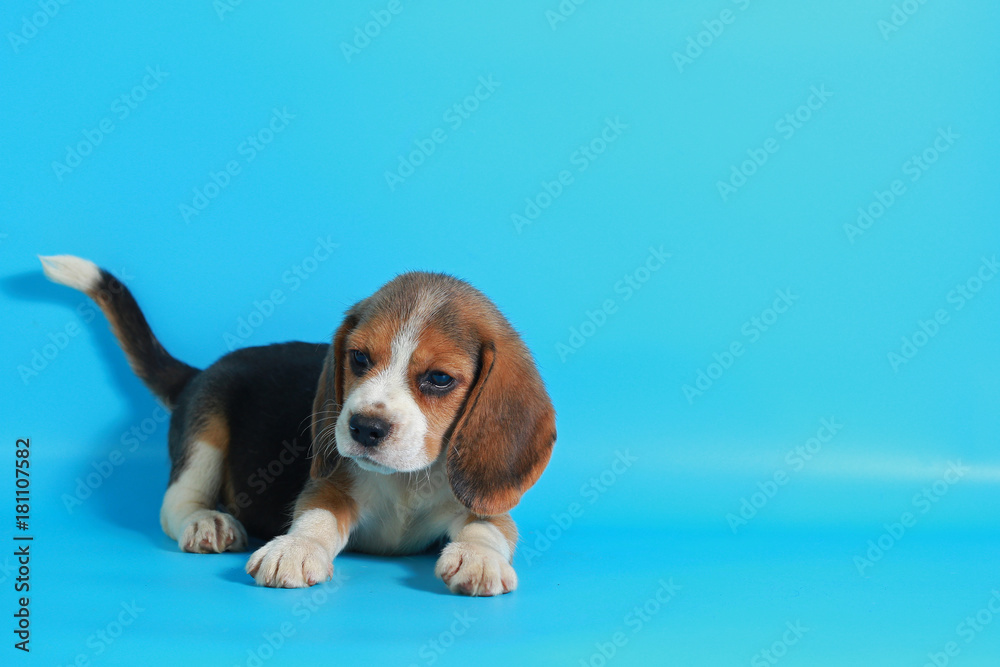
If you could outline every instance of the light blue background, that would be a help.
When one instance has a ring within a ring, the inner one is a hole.
[[[16,437],[32,438],[32,655],[15,652],[8,627],[0,661],[70,664],[244,664],[286,622],[293,630],[266,665],[379,659],[385,664],[603,664],[599,650],[621,630],[626,640],[608,664],[771,665],[761,654],[797,622],[809,630],[780,660],[781,665],[921,665],[952,640],[960,651],[948,665],[993,665],[1000,650],[1000,623],[986,624],[970,638],[958,625],[987,605],[1000,584],[998,412],[1000,281],[989,281],[960,311],[948,295],[998,253],[998,5],[987,0],[925,3],[897,30],[879,29],[895,12],[892,0],[583,3],[564,21],[550,22],[558,3],[399,3],[400,12],[349,60],[342,49],[388,2],[334,8],[318,2],[244,2],[221,15],[209,0],[161,5],[70,2],[47,20],[36,3],[17,0],[0,10],[0,187],[2,438],[10,461]],[[493,298],[533,348],[558,410],[559,440],[549,470],[514,512],[523,535],[516,594],[476,601],[448,595],[432,575],[433,556],[392,559],[345,555],[336,564],[347,580],[308,616],[301,611],[317,592],[258,590],[241,570],[247,555],[188,556],[162,534],[156,518],[167,475],[166,427],[147,421],[152,434],[72,513],[62,499],[157,411],[83,295],[43,281],[35,254],[80,254],[125,277],[165,346],[186,362],[204,367],[229,349],[226,336],[276,289],[284,299],[243,344],[328,339],[344,309],[405,269],[443,270],[470,280]],[[725,202],[716,184],[773,137],[779,149]],[[853,244],[844,229],[898,178],[907,190]],[[384,174],[440,127],[447,139],[393,190]],[[909,362],[894,369],[887,358],[942,308],[949,319]],[[234,159],[241,169],[203,211],[186,222],[180,208]],[[62,179],[52,166],[106,119],[114,129]],[[565,169],[574,180],[527,226],[511,220]],[[785,455],[815,436],[824,418],[844,427],[797,471]],[[275,108],[295,116],[251,162],[240,144],[267,126]],[[660,246],[671,258],[628,298],[618,284]],[[958,138],[915,182],[904,165],[950,129]],[[482,76],[500,85],[455,129],[444,113],[474,93]],[[807,102],[814,86],[832,94],[791,137],[775,124]],[[766,313],[780,289],[798,297],[754,343],[744,324]],[[578,150],[599,136],[608,118],[628,125],[583,172]],[[745,526],[726,519],[777,475],[787,474]],[[290,273],[312,255],[320,237],[340,246],[298,286]],[[111,645],[94,638],[132,601],[143,610]],[[608,299],[613,311],[572,354],[558,352]],[[673,579],[677,596],[640,624],[630,614]],[[119,98],[142,84],[148,67],[166,74],[124,118]],[[681,68],[674,55],[711,27],[724,29]],[[8,625],[16,602],[8,555],[0,597]],[[893,545],[870,567],[855,563],[879,537]],[[744,351],[724,372],[709,366],[736,341]],[[701,396],[685,397],[701,370],[719,376]],[[883,535],[906,511],[915,519],[898,540]],[[942,482],[950,461],[968,468],[954,485]],[[936,483],[948,492],[931,503],[917,497]],[[50,356],[36,375],[24,374],[36,353]],[[450,635],[456,612],[477,619]],[[617,451],[637,459],[614,473]],[[7,546],[13,517],[0,518]]]

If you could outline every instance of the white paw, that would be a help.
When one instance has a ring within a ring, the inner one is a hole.
[[[179,546],[183,551],[196,553],[220,553],[226,551],[241,551],[246,549],[248,542],[246,531],[240,522],[231,515],[218,511],[205,509],[197,511],[188,518],[178,542]]]
[[[448,587],[452,592],[475,596],[490,596],[503,594],[515,590],[518,582],[515,571],[500,553],[487,547],[467,542],[453,542],[446,546],[436,564],[435,573]]]
[[[258,585],[271,587],[290,588],[306,587],[330,579],[333,573],[332,558],[318,542],[307,538],[289,535],[282,535],[276,537],[252,554],[246,566],[246,572],[252,576]]]

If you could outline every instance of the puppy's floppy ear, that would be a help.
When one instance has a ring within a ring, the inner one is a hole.
[[[461,503],[477,514],[486,516],[504,513],[516,505],[524,492],[534,484],[548,463],[555,440],[555,412],[530,353],[512,330],[481,343],[478,373],[453,430],[447,455],[447,471],[452,491]]]
[[[313,406],[310,455],[312,460],[310,476],[315,479],[328,477],[336,470],[340,462],[340,457],[336,449],[334,430],[344,398],[344,362],[346,337],[358,322],[358,317],[350,312],[336,332],[319,380]]]

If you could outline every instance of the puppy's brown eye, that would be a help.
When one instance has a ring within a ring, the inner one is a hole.
[[[448,392],[454,387],[455,381],[453,377],[441,371],[431,371],[424,375],[420,382],[420,388],[425,393],[433,395],[440,395]]]
[[[365,353],[358,350],[350,350],[349,353],[350,365],[353,373],[359,377],[365,373],[371,366],[371,360]]]

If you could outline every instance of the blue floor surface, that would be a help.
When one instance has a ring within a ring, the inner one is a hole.
[[[337,558],[335,580],[308,590],[259,589],[243,571],[247,554],[198,555],[182,553],[160,530],[156,518],[167,465],[164,455],[140,451],[121,465],[79,505],[73,477],[95,471],[92,460],[36,460],[34,540],[32,544],[32,659],[49,664],[220,664],[224,665],[319,664],[323,658],[401,665],[525,664],[726,665],[922,665],[944,654],[952,665],[995,665],[1000,646],[1000,577],[994,572],[1000,549],[998,534],[934,524],[933,509],[904,531],[873,522],[848,527],[776,525],[761,514],[733,533],[723,515],[710,523],[668,526],[645,518],[622,478],[592,501],[578,497],[580,510],[547,512],[537,502],[555,494],[531,494],[515,515],[522,529],[522,544],[514,562],[521,581],[518,591],[498,598],[472,599],[451,595],[433,575],[434,554],[393,559],[348,553]],[[986,501],[982,488],[954,488],[954,503]],[[664,479],[677,489],[691,483],[679,477]],[[41,432],[31,440],[39,450],[47,444]],[[14,576],[9,558],[3,563],[8,582]]]

